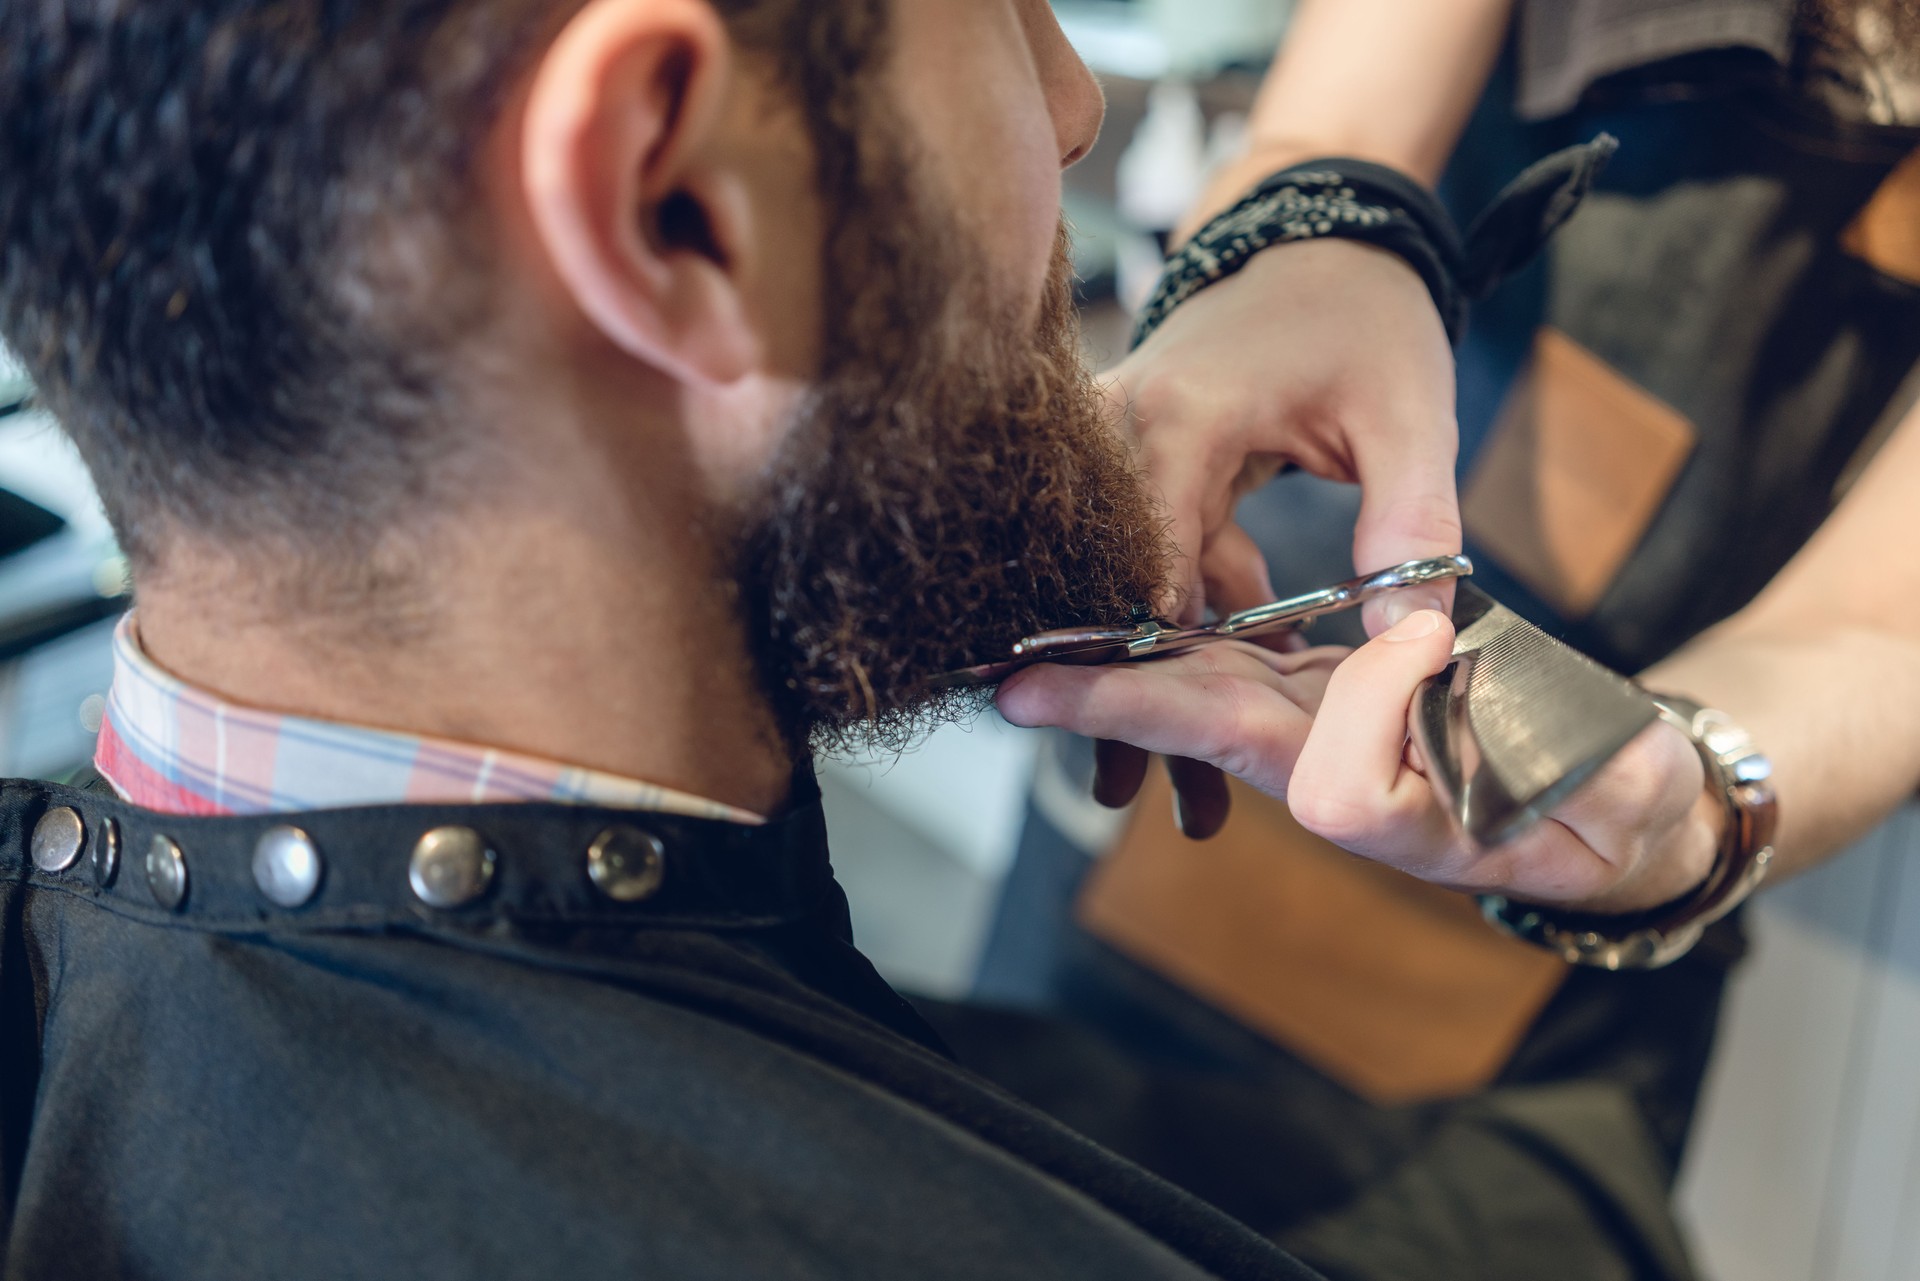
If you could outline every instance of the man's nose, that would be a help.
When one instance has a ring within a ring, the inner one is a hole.
[[[1104,94],[1096,78],[1068,41],[1048,0],[1023,0],[1022,9],[1031,48],[1056,131],[1062,168],[1069,167],[1081,160],[1092,148],[1100,132],[1106,109]]]

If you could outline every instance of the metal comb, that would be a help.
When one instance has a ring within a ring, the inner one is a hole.
[[[1420,687],[1414,703],[1413,728],[1437,791],[1469,836],[1487,847],[1515,838],[1562,802],[1659,717],[1652,699],[1635,684],[1550,636],[1469,584],[1459,585],[1453,616],[1457,631],[1453,663]]]

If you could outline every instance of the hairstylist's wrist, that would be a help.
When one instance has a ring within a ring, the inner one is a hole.
[[[1184,243],[1216,217],[1232,208],[1273,174],[1327,156],[1343,156],[1366,160],[1398,170],[1431,189],[1433,183],[1423,174],[1405,164],[1364,147],[1286,138],[1254,139],[1241,155],[1223,164],[1209,179],[1205,190],[1171,235],[1171,248]]]
[[[1280,141],[1255,144],[1239,157],[1224,164],[1210,176],[1206,188],[1170,237],[1170,248],[1176,248],[1190,239],[1215,218],[1231,209],[1273,174],[1329,152],[1309,148],[1297,143]]]
[[[1475,220],[1464,239],[1449,210],[1421,180],[1385,164],[1353,157],[1327,156],[1267,169],[1284,150],[1269,145],[1253,150],[1215,188],[1239,191],[1248,172],[1267,168],[1266,176],[1171,252],[1155,292],[1137,318],[1133,345],[1144,343],[1177,307],[1203,290],[1238,273],[1252,258],[1277,245],[1330,237],[1356,239],[1390,250],[1405,259],[1424,280],[1454,345],[1463,336],[1471,304],[1531,260],[1579,206],[1619,144],[1604,132],[1589,142],[1562,149],[1526,168]]]
[[[1320,239],[1355,239],[1391,251],[1408,263],[1423,280],[1445,325],[1449,341],[1456,344],[1464,330],[1468,303],[1462,284],[1462,240],[1449,212],[1430,191],[1400,172],[1368,161],[1330,157],[1288,166],[1269,173],[1231,207],[1170,253],[1158,286],[1136,319],[1135,346],[1145,342],[1186,300],[1234,276],[1270,248]]]

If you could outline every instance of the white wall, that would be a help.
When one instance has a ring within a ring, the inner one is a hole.
[[[1709,1275],[1722,1281],[1916,1281],[1920,1274],[1920,805],[1910,805],[1879,832],[1831,866],[1767,892],[1753,914],[1754,953],[1735,984],[1680,1200]]]

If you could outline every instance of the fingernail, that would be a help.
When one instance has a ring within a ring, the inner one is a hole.
[[[1420,611],[1444,611],[1444,598],[1439,592],[1428,589],[1414,589],[1397,592],[1388,597],[1384,604],[1383,614],[1389,629],[1394,628],[1411,616]],[[1429,634],[1430,630],[1419,635]]]
[[[1445,617],[1436,609],[1424,609],[1401,620],[1383,635],[1382,639],[1396,643],[1413,641],[1431,635],[1439,629]]]

